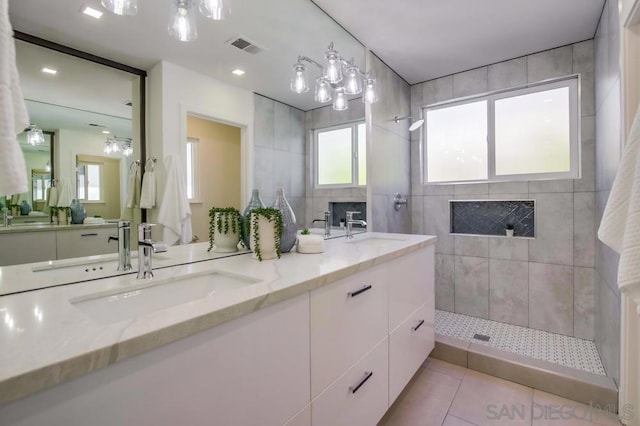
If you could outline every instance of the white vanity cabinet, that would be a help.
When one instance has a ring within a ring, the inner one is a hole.
[[[108,243],[109,236],[117,234],[117,229],[113,228],[92,228],[90,229],[73,229],[57,231],[57,238],[56,242],[57,252],[57,259],[63,259],[94,255],[113,253],[117,252],[118,242]]]
[[[0,233],[0,266],[4,266],[18,264],[44,261],[56,259],[56,231],[44,231],[42,232],[28,232],[6,233]]]
[[[123,361],[47,390],[39,392],[0,408],[0,423],[4,426],[65,426],[88,425],[94,426],[139,425],[170,426],[180,425],[199,426],[223,425],[235,426],[283,425],[303,410],[310,402],[309,363],[309,297],[306,293],[301,295]],[[291,425],[308,426],[302,413]]]

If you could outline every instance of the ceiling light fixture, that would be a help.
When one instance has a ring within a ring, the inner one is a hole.
[[[131,156],[133,152],[132,143],[132,139],[114,136],[114,137],[109,138],[105,141],[103,150],[105,154],[115,154],[121,151],[123,155],[127,157]]]
[[[102,130],[101,133],[106,134],[110,134],[110,131],[108,130]]]
[[[88,5],[84,5],[82,9],[81,10],[82,13],[90,17],[96,19],[100,19],[102,16],[103,14],[104,13]]]
[[[27,130],[27,143],[33,146],[41,145],[45,143],[43,131],[35,124],[31,124]]]
[[[52,171],[51,170],[51,166],[49,161],[47,161],[45,166],[45,170],[48,172]]]
[[[354,58],[347,62],[335,49],[332,41],[325,53],[325,61],[324,65],[306,56],[298,56],[298,61],[294,65],[290,83],[290,87],[293,92],[300,94],[309,91],[307,71],[307,67],[303,62],[314,65],[322,71],[321,76],[316,79],[314,97],[315,101],[325,103],[334,100],[333,110],[346,110],[349,106],[345,95],[354,95],[363,94],[362,99],[364,103],[373,103],[378,101],[375,79],[367,73],[363,73],[354,63]]]
[[[58,71],[56,71],[58,70],[50,67],[44,66],[39,70],[43,73],[52,75],[56,75]]]
[[[245,71],[240,69],[234,69],[232,72],[234,75],[241,76],[245,74]]]
[[[230,14],[229,0],[169,0],[171,4],[171,13],[169,21],[168,30],[170,35],[180,41],[191,41],[197,39],[197,33],[195,13],[195,9],[197,5],[202,15],[211,20],[225,20]],[[133,15],[137,14],[137,0],[101,0],[101,5],[108,11],[117,15]]]

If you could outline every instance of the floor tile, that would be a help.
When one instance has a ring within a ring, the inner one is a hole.
[[[447,415],[444,421],[443,426],[474,426],[474,424],[459,418],[452,415]]]
[[[591,406],[577,402],[538,390],[534,390],[534,404],[532,410],[533,426],[546,425],[559,425],[586,424],[593,426],[593,424],[605,426],[620,426],[618,419],[611,407],[599,407]]]
[[[429,358],[424,362],[424,367],[455,378],[458,379],[462,379],[467,371],[467,368],[437,359],[433,358]]]

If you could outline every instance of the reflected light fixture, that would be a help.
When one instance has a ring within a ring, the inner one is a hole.
[[[229,0],[167,0],[171,3],[171,8],[168,31],[171,36],[181,41],[191,41],[197,39],[197,33],[195,13],[196,6],[204,17],[213,20],[225,20],[230,14]],[[108,11],[117,15],[137,15],[137,0],[101,0],[101,5]]]
[[[51,170],[51,166],[49,161],[47,161],[45,166],[45,170],[48,172],[52,171]]]
[[[241,69],[238,68],[233,70],[232,73],[233,74],[237,76],[241,76],[245,74],[245,71]]]
[[[82,13],[90,17],[96,19],[100,19],[102,16],[103,14],[104,13],[88,5],[84,5],[81,10]]]
[[[27,130],[27,143],[33,146],[40,145],[44,144],[44,135],[42,130],[36,124],[31,124]]]
[[[362,100],[366,103],[373,103],[378,101],[376,86],[376,80],[367,73],[363,73],[355,64],[353,59],[347,61],[337,52],[332,42],[325,53],[325,63],[322,64],[306,56],[298,56],[298,61],[294,65],[290,83],[290,87],[293,92],[300,94],[309,90],[307,72],[307,67],[303,62],[314,65],[321,70],[321,75],[315,81],[314,101],[325,103],[334,100],[333,109],[338,110],[348,110],[348,102],[345,95],[357,95],[362,94]]]
[[[127,157],[131,156],[133,152],[132,143],[132,139],[114,136],[114,137],[109,138],[105,141],[103,150],[105,154],[116,154],[120,152]]]

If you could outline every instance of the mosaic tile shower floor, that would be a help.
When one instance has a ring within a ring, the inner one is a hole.
[[[587,340],[547,332],[473,317],[445,311],[436,310],[436,332],[440,334],[528,357],[546,361],[595,374],[606,376],[604,368],[594,342]],[[489,342],[485,342],[474,338],[475,334],[490,336]]]

